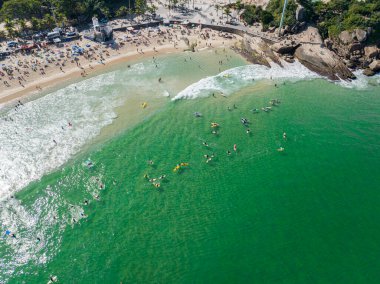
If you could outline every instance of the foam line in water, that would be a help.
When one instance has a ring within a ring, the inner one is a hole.
[[[239,89],[252,83],[253,80],[273,79],[274,80],[305,80],[309,79],[320,78],[319,75],[311,71],[298,62],[291,64],[283,61],[283,68],[276,64],[272,64],[271,68],[261,65],[247,65],[226,70],[215,76],[211,76],[203,79],[189,86],[175,96],[172,100],[185,99],[192,99],[209,96],[213,92],[222,92],[228,95]]]
[[[3,114],[0,120],[0,135],[1,139],[0,150],[1,163],[0,168],[0,200],[5,198],[34,180],[41,178],[45,174],[62,165],[75,154],[79,152],[82,146],[88,141],[98,135],[101,129],[112,122],[112,118],[115,117],[114,108],[122,103],[113,92],[106,92],[106,88],[113,83],[114,73],[108,73],[78,83],[52,93],[41,98],[27,103],[23,106],[10,110]]]
[[[323,77],[311,71],[297,61],[293,63],[282,62],[283,68],[276,64],[271,64],[271,68],[260,65],[248,65],[234,68],[224,71],[217,75],[205,78],[189,86],[177,94],[172,100],[185,99],[192,99],[209,96],[213,92],[221,92],[228,95],[252,83],[253,80],[263,80],[268,79],[294,81],[314,79]],[[341,80],[334,83],[347,88],[366,89],[372,85],[380,85],[380,74],[370,77],[363,75],[362,70],[353,72],[358,79],[350,81]]]

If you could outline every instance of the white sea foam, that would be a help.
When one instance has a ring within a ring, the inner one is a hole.
[[[348,88],[352,88],[360,90],[364,90],[369,88],[371,86],[376,86],[380,85],[380,74],[378,74],[372,77],[367,77],[369,76],[364,75],[362,70],[358,70],[352,73],[357,77],[355,80],[349,81],[342,80],[336,83],[343,87]]]
[[[52,93],[34,101],[29,102],[19,108],[9,110],[0,117],[0,135],[1,139],[0,150],[0,200],[6,198],[14,192],[22,188],[32,181],[41,178],[45,173],[49,172],[65,163],[68,159],[78,152],[85,143],[97,135],[104,126],[110,124],[115,115],[113,109],[121,103],[111,91],[106,93],[105,88],[114,82],[114,72],[83,81]]]
[[[177,94],[172,100],[185,99],[192,99],[209,96],[213,92],[220,92],[228,95],[252,83],[253,80],[266,80],[266,79],[294,81],[307,80],[319,78],[323,78],[323,77],[311,71],[297,61],[293,63],[282,62],[283,68],[276,64],[272,64],[270,68],[260,65],[248,65],[234,68],[224,71],[217,75],[205,78],[189,86]],[[366,89],[372,85],[380,85],[380,76],[379,74],[371,78],[362,74],[362,71],[356,71],[353,73],[357,76],[357,80],[348,81],[342,80],[334,83],[347,88]]]
[[[272,64],[271,68],[260,65],[247,65],[226,70],[215,76],[211,76],[203,79],[189,86],[177,94],[172,100],[185,99],[192,99],[209,96],[211,92],[222,92],[228,95],[241,88],[249,84],[254,80],[272,79],[277,80],[292,80],[292,81],[313,79],[321,77],[319,75],[311,71],[298,62],[291,64],[283,61],[283,68],[276,64]]]

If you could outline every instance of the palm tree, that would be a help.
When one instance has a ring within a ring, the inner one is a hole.
[[[217,16],[218,16],[218,12],[220,8],[219,4],[216,4],[215,7],[217,12]]]
[[[227,20],[228,22],[228,16],[230,15],[231,11],[229,7],[226,7],[224,10],[225,15],[226,14]]]

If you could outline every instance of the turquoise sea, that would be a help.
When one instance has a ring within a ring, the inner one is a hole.
[[[297,64],[269,68],[249,65],[239,56],[228,50],[219,49],[190,53],[169,54],[121,64],[102,74],[63,86],[23,102],[22,107],[6,106],[0,109],[0,219],[3,237],[0,241],[0,283],[48,283],[51,277],[59,283],[379,283],[380,226],[377,219],[380,213],[380,77],[366,78],[360,75],[358,81],[347,83],[329,82]],[[249,120],[246,126],[241,123],[242,118]],[[217,128],[210,127],[213,122],[220,124]],[[271,106],[271,99],[279,102]]]

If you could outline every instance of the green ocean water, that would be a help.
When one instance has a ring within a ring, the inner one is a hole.
[[[199,99],[171,101],[162,97],[153,99],[146,90],[133,99],[135,112],[129,110],[128,102],[118,107],[118,119],[104,129],[94,141],[62,167],[18,192],[15,197],[27,212],[33,212],[37,220],[33,232],[42,232],[43,238],[32,251],[36,257],[8,271],[6,262],[30,252],[30,246],[12,255],[12,246],[22,246],[16,243],[0,243],[0,252],[6,256],[2,263],[3,279],[10,283],[46,283],[53,274],[60,283],[375,283],[380,282],[379,255],[380,229],[377,219],[380,213],[380,86],[369,86],[366,90],[350,89],[319,79],[295,81],[276,80],[277,87],[269,80],[241,84],[227,97],[217,95]],[[173,93],[206,76],[196,71],[198,66],[188,70],[178,69],[178,57],[165,58],[177,67],[169,67],[166,89]],[[271,99],[278,99],[281,103],[268,112],[252,113],[252,109],[268,106]],[[186,84],[168,78],[189,74]],[[173,167],[182,162],[190,164],[179,172],[173,172]],[[249,119],[249,135],[240,121],[242,117]],[[212,134],[211,122],[219,122],[218,135]],[[216,61],[205,74],[218,74]],[[231,57],[231,67],[242,64],[242,59]],[[148,101],[147,114],[139,105],[141,101]],[[158,189],[144,175],[161,182]],[[83,163],[90,158],[94,165],[91,169]],[[208,164],[203,155],[215,156]],[[200,65],[209,57],[200,54]],[[128,123],[128,112],[136,119]],[[193,112],[200,112],[202,117],[194,117]],[[235,143],[238,151],[232,150]],[[282,146],[285,152],[277,151]],[[157,178],[166,175],[162,181]]]

